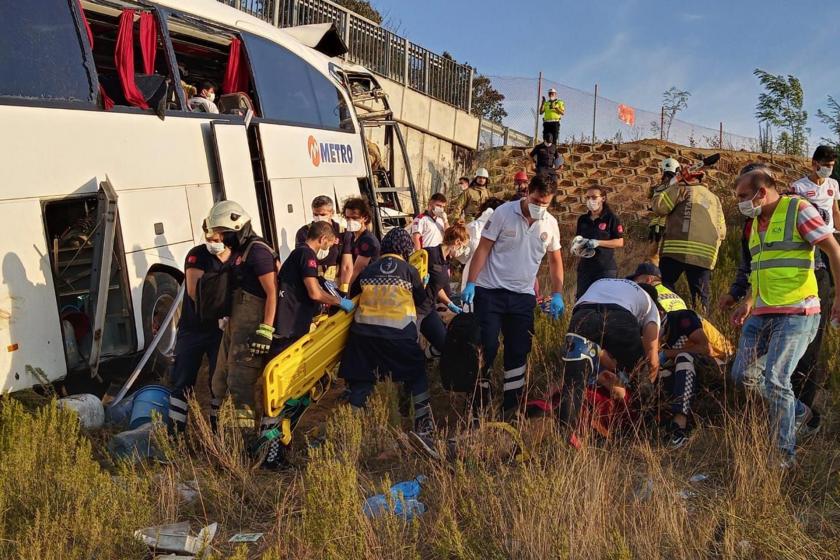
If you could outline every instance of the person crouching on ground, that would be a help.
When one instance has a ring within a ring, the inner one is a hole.
[[[414,413],[414,429],[411,436],[430,453],[434,452],[430,437],[434,427],[430,404],[425,355],[418,342],[417,321],[417,308],[425,305],[427,294],[418,271],[406,262],[413,251],[413,242],[406,229],[394,228],[382,240],[382,255],[378,260],[365,268],[351,287],[350,296],[361,295],[341,361],[338,374],[348,385],[350,406],[363,409],[379,377],[389,375],[395,382],[402,382],[411,396]]]

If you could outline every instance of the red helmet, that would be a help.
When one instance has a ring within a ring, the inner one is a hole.
[[[515,174],[514,179],[515,182],[521,181],[526,182],[529,180],[528,175],[525,171],[520,171]]]

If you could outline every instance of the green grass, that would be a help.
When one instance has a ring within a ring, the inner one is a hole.
[[[840,558],[840,427],[835,411],[840,400],[840,335],[834,330],[827,335],[822,358],[833,377],[824,396],[825,430],[800,451],[801,468],[786,476],[771,467],[772,449],[761,404],[735,405],[731,395],[706,391],[699,399],[699,428],[688,447],[669,453],[648,430],[608,442],[593,441],[578,453],[568,449],[548,419],[525,422],[521,430],[533,459],[521,464],[513,461],[510,437],[484,426],[462,437],[456,462],[441,465],[404,450],[397,441],[406,421],[399,419],[396,386],[381,384],[363,415],[333,403],[314,407],[306,429],[317,425],[326,436],[324,444],[307,450],[305,428],[297,434],[292,470],[279,474],[251,470],[238,434],[227,429],[214,436],[203,419],[194,423],[189,437],[164,442],[167,461],[130,466],[110,464],[103,450],[106,433],[83,434],[75,418],[52,403],[6,397],[0,400],[0,558],[146,558],[146,549],[132,538],[133,530],[147,525],[188,520],[196,529],[215,520],[221,527],[210,552],[214,558],[481,559],[544,558]],[[421,495],[429,511],[409,525],[394,517],[367,519],[360,510],[365,497],[421,473],[430,478]],[[540,394],[563,375],[559,358],[568,317],[559,323],[539,315],[531,361],[531,393]],[[734,271],[736,240],[730,237],[713,280],[713,299],[724,292]],[[619,256],[621,272],[632,269],[646,252],[642,243],[631,241]],[[264,532],[263,540],[254,545],[229,545],[226,540],[236,532]],[[435,413],[442,420],[453,402],[434,381]],[[177,483],[198,480],[199,499],[186,503],[179,495]],[[713,311],[710,318],[732,337],[737,336],[722,314]],[[696,473],[708,474],[708,481],[692,484],[687,480]],[[573,290],[574,272],[569,271],[566,301]]]

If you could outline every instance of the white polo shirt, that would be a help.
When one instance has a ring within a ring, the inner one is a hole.
[[[557,221],[548,211],[541,220],[536,220],[531,226],[522,212],[520,201],[512,201],[499,206],[494,212],[482,231],[482,237],[495,242],[483,268],[476,280],[476,286],[489,289],[503,289],[518,293],[534,294],[534,284],[541,261],[547,251],[557,251],[561,249],[559,229]]]
[[[425,212],[414,219],[411,228],[411,234],[420,234],[423,248],[430,248],[439,246],[443,240],[443,235],[445,228],[445,223],[443,218],[437,217],[434,218]]]
[[[830,228],[834,230],[836,226],[834,223],[833,210],[834,206],[840,198],[840,188],[838,188],[838,181],[832,178],[826,178],[821,185],[817,185],[806,176],[791,184],[791,188],[793,192],[806,199],[817,207],[823,219]]]
[[[641,328],[651,322],[655,323],[659,328],[660,320],[658,309],[649,295],[634,281],[623,279],[600,279],[593,283],[574,305],[588,304],[613,304],[618,305],[626,309],[635,316]]]

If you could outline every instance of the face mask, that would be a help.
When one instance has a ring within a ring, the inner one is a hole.
[[[600,210],[602,206],[601,200],[587,199],[586,204],[589,210],[593,212],[596,212]]]
[[[830,177],[833,171],[833,167],[828,167],[822,166],[820,167],[819,167],[816,173],[818,177],[825,179]]]
[[[456,247],[453,252],[454,257],[461,257],[465,255],[467,251],[467,247],[463,246],[459,246],[461,247]]]
[[[222,241],[224,245],[232,249],[236,249],[239,245],[239,239],[236,232],[232,231],[227,231],[222,234]]]
[[[329,254],[329,249],[327,248],[320,248],[316,253],[316,257],[318,260],[322,260],[326,258]]]
[[[443,207],[434,207],[433,212],[434,216],[441,217],[443,216],[445,212]]]
[[[210,102],[214,102],[215,98],[215,93],[211,92],[212,93],[208,93],[206,97]]]
[[[328,222],[331,220],[330,216],[322,215],[317,215],[313,216],[313,223],[316,222]]]
[[[204,243],[208,251],[209,252],[214,255],[217,255],[223,252],[226,248],[224,243],[220,242],[208,242],[210,241]]]
[[[529,203],[528,206],[529,212],[531,216],[534,220],[541,220],[545,215],[548,207],[546,207],[531,203]]]
[[[360,221],[348,219],[346,229],[350,232],[354,233],[359,231],[362,229],[362,225]]]
[[[738,203],[738,208],[741,213],[745,216],[749,218],[756,218],[760,215],[761,211],[761,206],[753,206],[753,202],[758,194],[758,193],[751,199],[746,201],[742,201]]]

